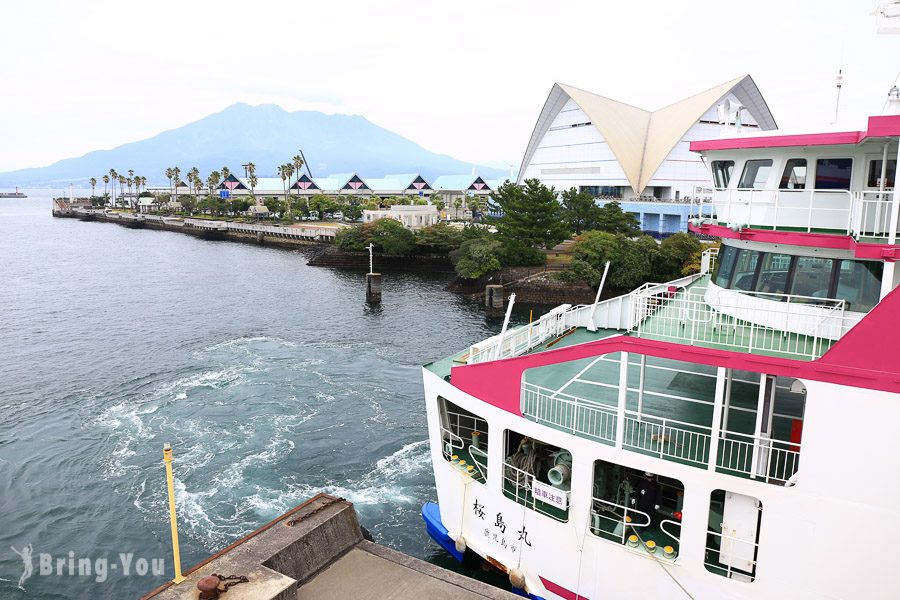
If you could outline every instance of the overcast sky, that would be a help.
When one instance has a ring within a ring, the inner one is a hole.
[[[658,108],[743,74],[752,74],[782,128],[816,127],[833,121],[836,70],[845,69],[841,115],[855,124],[881,111],[887,92],[900,73],[900,35],[876,35],[872,0],[645,1],[455,1],[312,2],[160,0],[152,2],[30,0],[0,5],[0,171],[35,166],[154,135],[218,111],[235,102],[276,103],[289,110],[309,109],[361,115],[430,149],[467,161],[500,166],[519,162],[547,93],[557,80],[648,109]]]

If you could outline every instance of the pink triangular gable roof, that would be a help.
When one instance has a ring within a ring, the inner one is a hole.
[[[224,184],[226,188],[233,191],[233,190],[241,184],[237,181],[225,181]]]

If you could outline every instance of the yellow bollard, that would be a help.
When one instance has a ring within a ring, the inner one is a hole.
[[[170,443],[165,443],[163,450],[167,481],[170,519],[173,552],[174,568],[175,575],[173,582],[177,584],[182,582],[185,579],[181,571],[179,544],[177,526],[175,501],[174,482],[172,464],[172,449]]]

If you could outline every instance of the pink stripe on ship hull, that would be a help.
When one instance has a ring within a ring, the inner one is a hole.
[[[549,580],[540,575],[539,577],[545,589],[567,600],[588,600],[587,597],[580,595]]]
[[[706,224],[695,226],[689,223],[689,230],[693,232],[723,238],[749,240],[760,242],[833,249],[852,250],[857,258],[874,259],[892,261],[900,258],[900,245],[894,245],[857,242],[853,237],[845,235],[752,229],[749,228],[736,232],[728,227],[720,225]]]

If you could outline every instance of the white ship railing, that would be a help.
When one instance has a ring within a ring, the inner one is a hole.
[[[859,321],[862,315],[846,315],[844,300],[806,296],[757,292],[747,293],[713,287],[709,289],[665,284],[649,284],[634,293],[633,331],[637,336],[672,340],[693,345],[717,345],[748,352],[774,353],[809,359],[818,358]]]
[[[446,425],[442,424],[441,429],[442,433],[449,438],[452,449],[461,449],[465,447],[467,442],[460,434],[461,430],[478,431],[486,434],[488,430],[487,421],[477,416],[464,414],[453,411],[446,411],[447,421]],[[446,456],[446,447],[444,451]]]
[[[566,430],[574,434],[612,445],[615,441],[617,417],[616,408],[603,405],[523,381],[522,388],[522,413],[537,422],[552,425]]]
[[[719,250],[718,246],[705,249],[701,254],[701,261],[700,274],[703,275],[709,274],[714,271],[716,262],[718,260]]]
[[[856,194],[857,201],[854,206],[854,216],[853,225],[854,233],[857,238],[863,237],[880,239],[890,237],[891,210],[892,190],[882,191],[861,191]],[[898,225],[896,233],[900,232],[900,223]]]
[[[504,461],[504,493],[516,502],[556,520],[564,522],[568,520],[568,509],[562,510],[554,507],[539,500],[535,501],[532,491],[534,477],[535,476]],[[558,489],[559,493],[565,495],[567,508],[571,503],[571,491]],[[553,508],[557,513],[548,511],[545,507]],[[560,512],[565,514],[564,518],[560,516]]]
[[[592,500],[590,532],[596,536],[625,544],[629,534],[629,529],[637,530],[649,526],[652,518],[646,513],[642,511],[595,497]],[[607,531],[600,525],[606,523],[613,528],[612,532]]]
[[[833,190],[811,189],[807,190],[771,189],[719,189],[714,190],[712,198],[698,198],[691,201],[690,217],[703,221],[711,216],[719,223],[740,227],[755,226],[783,230],[801,231],[826,230],[837,231],[859,238],[887,239],[891,234],[891,203],[893,190]],[[899,223],[894,233],[900,233]]]
[[[800,445],[789,441],[778,440],[763,436],[757,436],[729,431],[723,431],[720,435],[717,466],[722,469],[739,473],[750,478],[783,484],[787,483],[798,471],[800,457]]]
[[[751,582],[755,579],[754,575],[757,562],[755,558],[759,548],[759,543],[719,533],[708,531],[707,536],[706,555],[707,559],[704,563],[707,568],[717,574],[730,578],[735,577]],[[744,561],[750,567],[747,571],[735,568],[732,563],[736,561]],[[716,555],[728,562],[710,562],[709,557]],[[711,540],[718,540],[719,546],[711,545]],[[751,556],[754,558],[742,558]]]
[[[758,226],[810,232],[814,229],[844,231],[848,236],[851,232],[854,206],[854,195],[848,190],[820,189],[772,189],[716,188],[710,200],[701,198],[691,202],[691,217],[702,219],[707,215],[713,214],[720,223],[734,224],[741,227]]]
[[[467,364],[473,364],[493,360],[521,355],[542,344],[546,341],[560,336],[564,332],[574,327],[585,326],[587,318],[589,306],[578,306],[573,308],[569,304],[564,304],[553,309],[532,323],[507,331],[500,348],[499,342],[500,336],[493,336],[470,347]]]
[[[671,419],[626,411],[623,439],[623,446],[644,453],[648,453],[667,460],[682,461],[705,467],[708,463],[711,435],[711,427]]]

